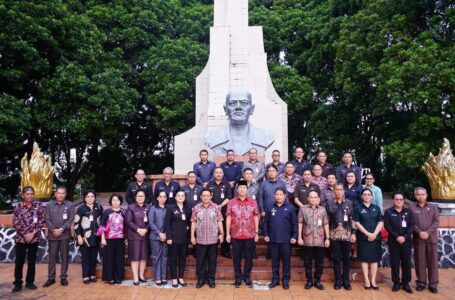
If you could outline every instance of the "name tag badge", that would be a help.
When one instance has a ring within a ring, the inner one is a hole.
[[[33,216],[33,223],[35,223],[35,225],[38,221],[38,220],[37,216]]]
[[[225,196],[223,191],[221,194],[221,198],[224,198]]]
[[[407,227],[407,223],[406,220],[403,220],[402,223],[402,227],[404,227],[402,228]]]
[[[318,226],[322,226],[322,220],[320,219],[318,219],[317,224]]]
[[[259,168],[257,166],[255,169],[256,174],[257,173],[259,172]]]
[[[63,220],[67,220],[68,218],[68,217],[67,213],[63,213]]]
[[[144,215],[144,221],[145,223],[148,222],[148,218],[147,215]]]
[[[253,195],[252,198],[255,199],[256,199],[256,195]]]
[[[90,222],[93,222],[94,219],[92,214],[90,214],[89,219]]]
[[[173,198],[173,193],[172,190],[169,194],[169,198]]]
[[[343,217],[344,222],[347,222],[348,221],[348,217],[347,214],[344,214],[344,219]]]
[[[120,217],[118,216],[117,215],[114,219],[114,223],[119,224],[120,222]]]
[[[193,196],[193,200],[196,201],[198,200],[198,198],[196,194]]]
[[[186,216],[183,212],[181,216],[182,216],[181,219],[182,217],[182,221],[186,221]]]

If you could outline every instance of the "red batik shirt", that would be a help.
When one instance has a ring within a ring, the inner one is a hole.
[[[242,201],[237,196],[228,203],[226,215],[231,217],[231,221],[230,234],[233,239],[250,239],[255,238],[256,232],[254,217],[259,215],[257,203],[254,199],[248,197]]]

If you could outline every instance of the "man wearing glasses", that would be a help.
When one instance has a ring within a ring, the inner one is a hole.
[[[126,190],[125,197],[126,200],[129,205],[135,203],[135,196],[138,191],[144,191],[146,198],[145,202],[149,205],[152,201],[153,193],[152,186],[148,183],[145,181],[146,175],[144,170],[142,169],[138,169],[135,174],[135,179],[137,179],[133,182],[130,182]]]
[[[272,153],[272,162],[268,163],[265,168],[267,171],[268,169],[268,167],[273,164],[277,169],[278,171],[278,175],[284,173],[284,168],[285,166],[283,162],[281,162],[281,155],[279,150],[274,150]],[[266,176],[267,178],[267,173]]]

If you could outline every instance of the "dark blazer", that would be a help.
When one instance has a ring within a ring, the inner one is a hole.
[[[168,206],[165,221],[165,231],[167,240],[172,240],[173,244],[187,244],[189,241],[191,210],[188,205],[184,205],[182,212],[176,203],[172,205]]]
[[[145,204],[141,207],[135,203],[128,206],[126,217],[126,222],[128,229],[127,236],[129,240],[144,240],[148,239],[148,234],[141,236],[137,233],[137,229],[141,228],[142,229],[148,229],[148,219],[148,215],[149,205]],[[145,216],[147,217],[145,220],[144,217]]]

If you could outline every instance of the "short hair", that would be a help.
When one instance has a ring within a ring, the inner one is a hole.
[[[230,100],[231,94],[231,92],[233,93],[245,93],[247,97],[247,98],[251,103],[252,101],[252,96],[250,92],[249,91],[237,90],[236,91],[230,91],[229,93],[227,93],[225,101],[226,99],[226,101]]]
[[[278,191],[282,191],[285,195],[287,193],[286,189],[282,187],[277,187],[274,192],[275,193]]]
[[[56,187],[55,191],[62,190],[64,190],[67,194],[67,187],[62,185],[60,185]]]
[[[199,154],[205,153],[208,154],[208,151],[205,149],[201,149],[203,150],[200,150]]]
[[[339,182],[338,182],[334,184],[334,188],[338,186],[339,186],[343,187],[343,191],[344,190],[344,186],[343,183]]]
[[[278,171],[278,169],[274,164],[270,164],[267,168],[267,170],[268,172],[270,168],[272,168],[276,170],[274,171]]]
[[[163,190],[162,190],[158,192],[156,196],[156,200],[163,192],[167,200],[168,196],[167,193]]]
[[[365,177],[369,176],[373,177],[373,180],[375,178],[374,174],[371,172],[370,172],[366,174]]]
[[[217,170],[219,169],[224,173],[223,167],[222,169],[219,165],[218,167],[216,167],[214,168],[213,173]]]
[[[190,174],[193,174],[197,176],[196,174],[197,173],[193,171],[189,171],[187,174],[188,177]]]
[[[166,173],[164,172],[169,171],[170,171],[173,175],[174,171],[172,167],[166,167],[163,169],[163,173]]]
[[[322,153],[326,155],[327,156],[326,152],[322,150],[320,150],[319,152],[318,150],[316,157],[320,154]]]
[[[272,154],[277,152],[280,153],[280,151],[276,149],[272,151]]]
[[[345,157],[343,156],[347,154],[351,155],[352,158],[353,156],[353,155],[351,151],[345,151],[342,153],[342,157]]]
[[[246,171],[250,171],[254,173],[253,169],[248,167],[244,169],[242,173],[245,174]]]
[[[140,168],[136,170],[135,174],[137,174],[137,172],[142,171],[144,172],[144,176],[145,174],[145,173],[144,169]]]
[[[207,192],[209,192],[210,195],[212,195],[212,191],[211,191],[207,188],[203,188],[201,191],[200,195],[202,195],[202,193]]]
[[[405,198],[405,194],[403,192],[399,191],[394,191],[392,194],[392,199],[396,199],[395,198],[396,195],[400,195],[404,197],[402,198]]]
[[[123,205],[123,198],[120,194],[116,193],[115,193],[111,195],[109,199],[109,202],[108,202],[111,207],[112,205],[112,200],[115,196],[116,197],[119,199],[121,205],[122,203]]]
[[[145,197],[146,195],[146,194],[144,190],[137,190],[134,195],[134,197],[136,197],[138,193],[142,192],[144,195]]]
[[[416,187],[414,190],[414,195],[417,191],[421,190],[425,192],[426,194],[427,192],[427,190],[423,187]]]
[[[336,179],[336,175],[332,173],[328,173],[330,174],[327,174],[326,178],[328,179],[329,176],[334,176]]]
[[[293,149],[293,153],[296,153],[297,150],[300,149],[305,153],[305,149],[304,151],[303,147],[299,146],[297,146]]]
[[[227,154],[231,152],[234,154],[235,154],[234,150],[233,149],[229,149],[226,151],[226,155]]]
[[[32,191],[34,193],[35,191],[33,187],[31,186],[24,186],[22,189],[22,194],[26,193],[30,191]]]
[[[316,193],[319,198],[319,194],[316,190],[312,190],[308,192],[307,197],[308,199],[310,195],[312,193]]]
[[[365,194],[363,193],[367,191],[370,192],[371,195],[373,195],[373,193],[371,189],[366,187],[362,189],[361,194],[361,195]]]
[[[305,169],[304,171],[303,169],[302,175],[306,172],[310,172],[308,173],[312,174],[312,171],[309,169]]]
[[[86,190],[83,194],[84,201],[85,203],[85,199],[88,194],[92,193],[96,199],[96,193],[94,189],[90,189]]]
[[[357,177],[355,171],[351,170],[349,170],[345,175],[345,180],[347,177],[347,175],[351,173],[354,174],[355,177]],[[357,181],[357,178],[356,179]]]
[[[258,152],[258,150],[257,149],[253,147],[254,148],[250,148],[248,152],[249,154],[253,149],[257,154]]]
[[[285,167],[290,164],[291,165],[294,167],[294,163],[290,161],[288,161],[285,163]]]

